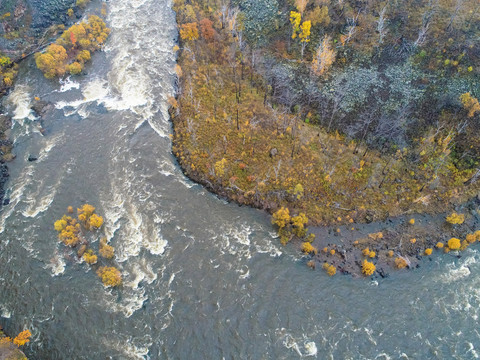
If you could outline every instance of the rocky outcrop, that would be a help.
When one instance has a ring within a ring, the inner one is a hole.
[[[0,3],[0,51],[15,61],[30,53],[43,44],[53,34],[53,29],[48,30],[52,25],[63,24],[68,21],[67,10],[75,5],[75,0],[5,0]]]

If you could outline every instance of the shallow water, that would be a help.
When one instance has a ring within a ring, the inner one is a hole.
[[[463,253],[461,259],[451,255],[424,261],[420,270],[394,273],[390,278],[376,281],[355,279],[338,275],[331,279],[321,272],[309,270],[294,248],[280,246],[267,216],[261,212],[225,202],[184,177],[171,154],[170,127],[167,111],[167,98],[173,95],[175,57],[172,51],[176,36],[174,15],[167,0],[120,0],[109,3],[108,23],[113,30],[105,52],[95,54],[87,75],[60,82],[45,80],[30,61],[22,65],[18,82],[5,104],[14,121],[12,136],[15,142],[17,158],[10,166],[11,178],[7,194],[11,203],[0,212],[0,315],[10,334],[29,328],[34,336],[25,353],[33,359],[295,359],[302,357],[324,359],[471,359],[479,357],[480,337],[477,324],[480,304],[480,255],[474,247]],[[106,219],[105,232],[116,253],[124,278],[124,286],[118,290],[106,290],[87,264],[81,263],[58,241],[52,223],[65,212],[68,205],[78,206],[85,202],[93,204]],[[56,108],[44,118],[45,136],[40,133],[38,123],[29,108],[34,95],[54,103]],[[39,156],[35,163],[26,161],[30,154]]]

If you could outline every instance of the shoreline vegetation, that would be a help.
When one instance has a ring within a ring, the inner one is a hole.
[[[91,15],[87,23],[81,22],[77,24],[90,0],[78,0],[72,2],[70,7],[62,3],[51,1],[47,1],[42,4],[40,9],[33,11],[32,6],[39,6],[28,3],[8,2],[0,5],[0,99],[4,96],[13,88],[17,74],[19,63],[34,54],[37,58],[46,76],[51,77],[65,73],[77,74],[82,71],[85,63],[90,60],[90,53],[98,49],[108,36],[109,32],[103,21],[96,16]],[[4,186],[9,176],[7,163],[15,159],[13,144],[9,138],[12,121],[8,116],[1,114],[0,119],[0,208],[8,203],[10,199],[4,199],[5,193]],[[41,117],[47,104],[36,97],[32,109]],[[40,51],[45,48],[52,38],[56,38],[62,33],[58,44],[50,45],[46,52],[49,56],[41,56]],[[101,9],[96,9],[102,16],[106,15],[106,5],[102,4]],[[72,27],[65,31],[65,24],[72,24]],[[57,45],[66,47],[65,53]]]
[[[178,79],[178,96],[169,100],[174,131],[172,150],[185,174],[211,191],[236,203],[263,209],[272,214],[282,245],[292,241],[306,254],[308,266],[322,268],[332,276],[337,270],[356,275],[386,275],[389,268],[416,267],[419,258],[432,255],[438,242],[444,244],[441,251],[459,250],[478,240],[478,214],[480,138],[478,134],[480,111],[478,82],[480,70],[480,45],[472,39],[479,35],[480,9],[473,1],[454,9],[450,3],[430,7],[427,0],[420,9],[410,0],[401,6],[385,2],[361,7],[355,1],[333,2],[321,0],[269,1],[193,1],[174,0],[180,38],[176,71]],[[354,229],[372,222],[386,225],[362,238],[331,242],[331,238],[315,236],[330,228],[337,239],[344,237],[339,227]],[[426,221],[415,224],[415,218],[424,214],[441,219],[433,229]],[[451,221],[456,210],[463,221]],[[388,221],[398,221],[397,227],[387,228]],[[448,241],[460,237],[460,246]],[[469,14],[468,23],[459,21]]]

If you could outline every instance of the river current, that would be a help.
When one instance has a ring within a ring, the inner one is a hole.
[[[176,24],[169,0],[117,0],[109,3],[107,21],[112,32],[104,52],[96,53],[85,75],[60,82],[43,79],[32,59],[22,64],[17,85],[3,103],[14,120],[12,132],[17,159],[9,165],[11,175],[7,195],[11,202],[0,211],[0,315],[9,334],[29,328],[34,336],[24,352],[32,359],[302,359],[476,359],[480,351],[478,320],[480,309],[480,256],[477,245],[465,251],[460,259],[450,254],[423,261],[420,269],[395,273],[383,280],[356,279],[340,275],[330,278],[320,271],[311,271],[294,248],[281,246],[265,213],[225,202],[185,178],[171,153],[171,127],[167,111],[167,99],[174,94]],[[68,205],[79,206],[88,201],[105,219],[105,233],[116,250],[117,261],[125,279],[121,289],[105,289],[91,268],[58,242],[52,223],[64,214]],[[30,107],[35,95],[55,105],[43,120],[44,136]],[[28,162],[29,155],[39,156],[36,162]]]

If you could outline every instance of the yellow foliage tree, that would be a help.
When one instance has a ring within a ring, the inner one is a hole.
[[[314,246],[312,246],[310,242],[304,242],[302,245],[302,251],[309,254],[317,254],[318,251],[317,250]]]
[[[480,112],[480,105],[479,101],[468,92],[469,93],[465,93],[460,96],[460,99],[464,107],[468,112],[468,117],[472,117],[478,112]]]
[[[284,228],[290,221],[291,220],[288,208],[281,207],[278,211],[273,214],[272,223],[277,225],[280,228]]]
[[[310,21],[306,21],[304,22],[303,22],[300,28],[301,32],[300,30],[299,38],[300,38],[302,43],[306,43],[310,41],[311,27],[311,23]]]
[[[180,28],[180,36],[182,40],[190,41],[199,39],[198,27],[196,22],[192,22],[194,23],[190,23],[182,24]]]
[[[84,223],[86,224],[90,216],[94,213],[95,209],[96,208],[89,204],[84,204],[81,208],[77,208],[78,219]]]
[[[292,25],[292,39],[294,39],[296,38],[298,33],[300,30],[301,18],[301,14],[297,12],[293,11],[291,11],[290,14],[290,22]]]
[[[368,276],[372,275],[375,271],[376,270],[376,266],[373,263],[366,260],[364,260],[362,264],[362,273],[367,276]]]
[[[225,168],[228,162],[227,161],[225,158],[222,158],[222,159],[216,162],[214,168],[215,166],[215,174],[220,177],[222,177],[223,176],[225,172]]]
[[[107,287],[115,287],[121,285],[122,281],[122,277],[120,272],[117,268],[113,267],[109,267],[103,266],[98,269],[97,274],[102,279],[102,283]]]
[[[306,232],[305,225],[307,224],[308,220],[308,219],[304,213],[298,213],[300,214],[291,218],[291,222],[293,227],[293,233],[299,237],[305,236]]]
[[[432,254],[432,248],[429,248],[425,249],[425,255],[428,256]]]
[[[65,48],[59,45],[55,44],[51,44],[47,49],[45,53],[35,53],[35,59],[37,67],[43,72],[45,77],[50,79],[56,76],[61,76],[65,74],[65,62],[68,56]]]

